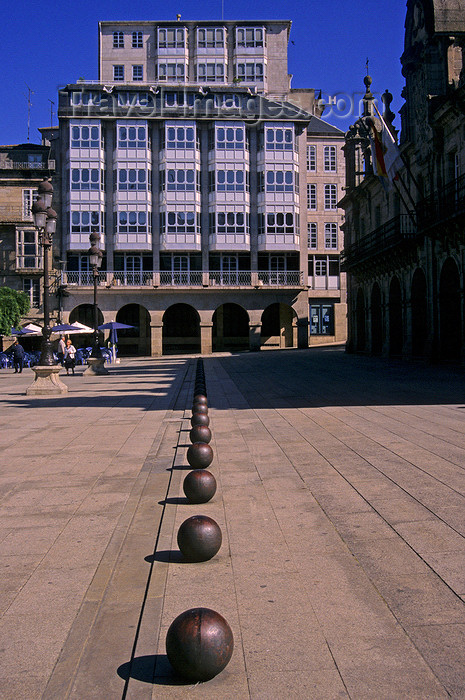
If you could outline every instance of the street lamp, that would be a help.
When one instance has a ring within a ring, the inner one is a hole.
[[[94,333],[93,346],[91,356],[87,359],[88,367],[83,374],[96,374],[100,375],[109,373],[107,368],[104,366],[105,358],[102,354],[99,341],[98,320],[97,290],[98,282],[98,272],[102,262],[103,254],[98,245],[100,238],[100,234],[94,230],[90,236],[90,240],[91,246],[88,251],[89,261],[92,268],[94,297],[93,307],[94,317]]]
[[[42,331],[43,338],[41,348],[41,354],[39,362],[39,366],[50,366],[55,365],[52,347],[50,340],[51,331],[50,324],[50,314],[49,291],[50,286],[49,265],[49,254],[53,240],[53,236],[56,230],[57,214],[51,207],[53,192],[53,187],[49,179],[45,178],[38,186],[38,198],[31,208],[35,225],[38,230],[40,244],[43,246],[44,292],[43,297],[44,319],[44,325]]]
[[[102,264],[103,254],[98,245],[100,238],[99,232],[93,231],[90,235],[90,240],[91,246],[88,251],[90,266],[91,264],[93,275],[93,285],[94,297],[93,304],[94,326],[94,340],[91,357],[101,358],[102,356],[99,340],[98,321],[97,289],[98,281],[98,272]]]
[[[50,322],[50,276],[49,272],[50,254],[58,216],[51,206],[53,194],[53,187],[49,178],[45,178],[38,186],[38,198],[31,208],[35,225],[38,231],[39,241],[43,249],[44,290],[43,295],[44,322],[42,332],[41,353],[39,363],[32,368],[35,375],[34,381],[26,390],[26,395],[64,395],[68,394],[68,388],[61,380],[59,376],[61,365],[56,365],[50,340],[51,331]]]

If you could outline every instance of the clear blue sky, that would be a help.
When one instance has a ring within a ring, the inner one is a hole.
[[[82,0],[78,3],[68,0],[35,3],[30,0],[13,0],[4,11],[0,28],[0,59],[3,66],[0,90],[1,118],[1,145],[27,142],[27,86],[33,89],[30,125],[30,141],[37,144],[40,140],[39,127],[50,125],[50,99],[57,104],[57,87],[74,81],[81,76],[94,79],[98,78],[97,49],[98,20],[173,20],[179,12],[184,20],[220,19],[233,20],[287,19],[292,21],[289,49],[289,72],[293,74],[292,87],[321,89],[324,96],[339,95],[339,107],[326,117],[334,125],[345,131],[358,115],[357,103],[364,91],[363,78],[366,73],[365,63],[368,57],[373,93],[381,94],[387,87],[395,97],[391,107],[396,114],[402,105],[401,91],[404,83],[401,73],[399,59],[403,49],[403,42],[406,0],[340,0],[321,2],[314,0],[289,0],[285,3],[274,0],[201,0],[195,3],[181,0],[171,3],[157,3],[144,0],[132,3],[120,0]],[[400,128],[400,119],[398,115],[394,123]],[[340,100],[343,94],[346,105]],[[53,124],[58,124],[55,114]]]

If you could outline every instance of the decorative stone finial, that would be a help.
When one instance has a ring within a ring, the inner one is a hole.
[[[383,116],[388,125],[391,125],[396,115],[391,111],[390,106],[393,100],[392,94],[386,89],[384,93],[382,94],[381,99],[384,105],[384,112]]]

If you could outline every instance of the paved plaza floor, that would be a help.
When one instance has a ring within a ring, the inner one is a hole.
[[[63,376],[70,394],[55,398],[26,397],[34,373],[0,370],[0,699],[5,700],[140,700],[199,698],[203,700],[423,699],[465,698],[465,370],[346,355],[340,347],[204,356],[214,456],[211,468],[219,487],[213,500],[203,505],[190,505],[183,494],[182,481],[190,469],[186,459],[197,357],[173,357],[122,360],[107,376]],[[214,609],[226,618],[234,634],[234,653],[226,669],[210,682],[193,684],[176,677],[166,657],[165,640],[168,627],[178,614],[197,605]],[[209,515],[220,525],[224,539],[218,554],[206,563],[186,563],[177,548],[177,529],[187,517],[199,514]]]

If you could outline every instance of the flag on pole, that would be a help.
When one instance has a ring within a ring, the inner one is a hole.
[[[366,119],[371,131],[370,136],[369,135],[372,154],[374,173],[380,177],[385,184],[393,182],[397,177],[399,171],[404,164],[398,147],[382,116],[378,113],[379,118],[381,122],[381,133],[377,130],[373,119]]]

